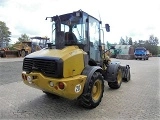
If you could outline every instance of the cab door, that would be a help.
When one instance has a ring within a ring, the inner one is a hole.
[[[90,55],[89,53],[90,59],[93,59],[94,61],[99,63],[101,59],[100,49],[99,48],[101,47],[99,47],[101,43],[100,42],[100,24],[98,20],[94,19],[94,18],[89,16],[89,33],[90,47]]]

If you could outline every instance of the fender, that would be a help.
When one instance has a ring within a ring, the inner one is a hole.
[[[106,71],[105,74],[105,80],[109,82],[115,82],[116,80],[117,75],[118,71],[118,68],[121,68],[120,63],[121,62],[111,62],[108,66]]]
[[[86,82],[84,86],[84,90],[83,91],[84,93],[87,92],[87,88],[92,76],[95,71],[100,71],[98,72],[102,73],[102,68],[98,66],[86,66],[82,72],[82,75],[86,75],[87,77]]]

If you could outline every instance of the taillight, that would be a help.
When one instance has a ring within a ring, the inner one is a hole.
[[[58,86],[60,89],[64,89],[65,87],[64,83],[63,82],[59,82],[58,85]]]

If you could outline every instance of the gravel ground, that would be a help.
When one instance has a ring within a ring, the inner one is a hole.
[[[40,90],[35,89],[25,85],[21,79],[22,59],[11,59],[7,62],[1,59],[0,60],[0,107],[0,119],[31,120],[160,120],[160,58],[156,57],[153,57],[146,61],[138,60],[123,60],[111,59],[114,61],[119,61],[123,64],[129,64],[131,68],[131,73],[132,79],[127,83],[123,81],[121,88],[117,90],[113,90],[108,87],[107,82],[105,82],[105,88],[104,95],[102,101],[98,107],[91,110],[87,110],[78,106],[75,101],[67,100],[63,98],[57,99],[53,99],[52,97],[48,97]]]
[[[2,85],[10,83],[16,82],[21,80],[21,74],[20,74],[22,70],[22,62],[18,61],[13,61],[15,62],[0,62],[0,85]]]

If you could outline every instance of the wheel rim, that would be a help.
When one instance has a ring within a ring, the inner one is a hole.
[[[94,101],[98,101],[101,95],[102,88],[102,84],[100,80],[98,80],[100,79],[96,80],[93,86],[92,91],[92,98]]]
[[[21,56],[24,57],[25,57],[25,53],[24,49],[21,53]]]
[[[120,84],[122,80],[122,75],[121,70],[118,71],[117,80],[118,84]]]

